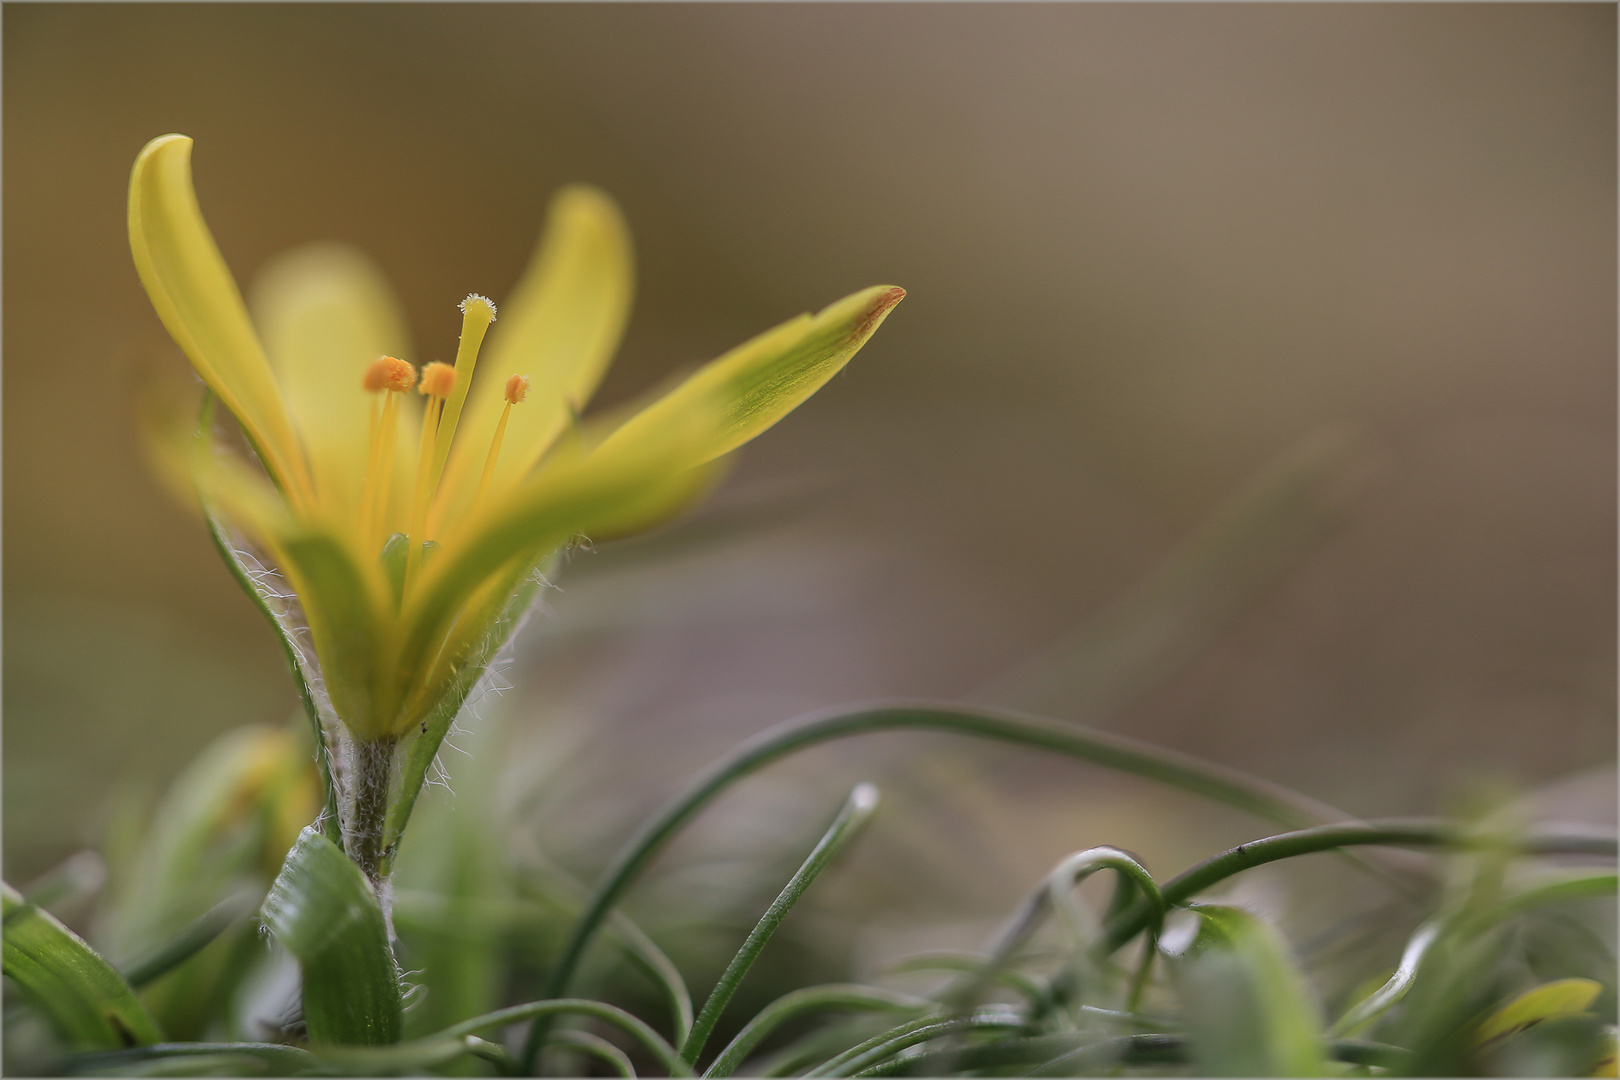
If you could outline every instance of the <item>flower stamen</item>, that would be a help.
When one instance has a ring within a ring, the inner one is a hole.
[[[373,549],[380,544],[380,520],[388,501],[398,415],[398,400],[416,383],[416,372],[410,364],[396,357],[382,356],[369,366],[362,380],[363,387],[367,392],[383,394],[381,400],[373,400],[366,467],[362,484],[359,520],[362,540]]]
[[[497,424],[478,487],[473,502],[473,515],[480,510],[492,478],[510,412],[513,405],[523,402],[527,395],[530,383],[528,375],[514,374],[507,379],[504,392],[505,405]]]
[[[428,398],[423,414],[416,483],[407,535],[409,543],[405,581],[408,587],[424,538],[422,534],[428,504],[431,498],[434,481],[432,463],[446,401],[458,388],[457,370],[449,365],[434,360],[423,368],[417,390]]]

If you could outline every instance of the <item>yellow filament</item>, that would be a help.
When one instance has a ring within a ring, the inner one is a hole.
[[[372,553],[380,550],[384,537],[382,533],[390,495],[397,430],[398,402],[401,394],[386,391],[372,444],[362,499],[362,536]]]
[[[416,484],[407,536],[407,561],[404,588],[408,592],[420,556],[420,551],[425,538],[422,534],[431,485],[431,467],[434,447],[444,401],[442,397],[429,396],[423,418]]]
[[[473,502],[472,512],[475,516],[482,507],[494,470],[513,402],[508,401],[503,409],[497,425]]]

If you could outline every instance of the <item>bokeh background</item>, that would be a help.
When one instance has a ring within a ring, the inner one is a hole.
[[[319,238],[355,243],[384,266],[405,302],[421,361],[451,353],[466,292],[502,297],[530,254],[549,192],[573,179],[599,183],[621,202],[637,236],[640,296],[602,402],[621,401],[783,319],[873,283],[903,284],[910,295],[848,371],[756,444],[709,507],[654,537],[575,555],[504,672],[513,689],[484,701],[459,744],[500,756],[498,787],[512,833],[590,869],[679,780],[743,736],[809,709],[891,694],[1022,704],[1243,767],[1363,814],[1444,811],[1478,787],[1537,789],[1559,813],[1613,822],[1616,650],[1616,25],[1613,5],[24,5],[4,8],[4,853],[7,878],[24,881],[131,815],[222,730],[290,718],[296,702],[271,635],[229,579],[196,519],[166,498],[141,462],[131,404],[143,378],[179,360],[138,285],[124,236],[127,169],[145,140],[172,130],[193,136],[200,201],[241,281],[282,249]],[[746,853],[751,838],[817,829],[849,782],[877,778],[890,798],[864,855],[863,924],[904,934],[996,912],[1065,851],[1106,841],[1134,846],[1165,872],[1256,826],[1147,786],[1013,752],[900,735],[819,751],[751,783],[693,846]]]

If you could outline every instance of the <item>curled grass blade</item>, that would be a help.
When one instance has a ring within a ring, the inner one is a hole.
[[[1204,861],[1174,877],[1160,888],[1166,906],[1175,906],[1235,874],[1269,862],[1345,847],[1364,846],[1424,847],[1460,845],[1467,839],[1454,824],[1437,819],[1379,819],[1371,821],[1326,825],[1266,837],[1240,845]],[[1520,855],[1572,855],[1614,858],[1617,849],[1616,838],[1583,834],[1550,834],[1527,837],[1517,845]],[[1151,924],[1151,906],[1140,901],[1107,928],[1104,946],[1110,951],[1124,944]]]
[[[497,1029],[543,1016],[584,1015],[612,1024],[629,1034],[644,1046],[672,1076],[692,1076],[692,1071],[673,1046],[648,1025],[628,1012],[602,1002],[580,999],[551,999],[511,1007],[468,1020],[453,1026],[433,1038],[454,1038]]]
[[[715,1025],[743,979],[782,921],[819,874],[870,817],[877,805],[878,793],[873,785],[863,783],[854,788],[835,819],[809,856],[761,918],[727,967],[700,1011],[682,1048],[682,1055],[690,1063],[695,1063]]]
[[[1104,846],[1073,854],[1060,862],[1041,885],[1031,892],[999,936],[991,951],[991,957],[980,976],[957,994],[950,995],[963,1008],[973,1007],[992,976],[1007,967],[1013,955],[1039,928],[1042,922],[1055,910],[1062,910],[1072,902],[1071,893],[1082,881],[1100,870],[1113,870],[1131,880],[1141,892],[1150,910],[1149,931],[1155,935],[1161,926],[1166,908],[1158,887],[1151,875],[1137,860],[1124,851]],[[1071,922],[1081,921],[1071,915]]]
[[[877,731],[928,730],[995,740],[1055,752],[1152,779],[1249,811],[1263,818],[1294,826],[1347,817],[1336,810],[1276,784],[1172,751],[1075,725],[1006,711],[968,708],[950,704],[905,701],[816,714],[774,727],[747,741],[709,768],[622,848],[576,926],[547,986],[549,996],[565,993],[587,945],[609,911],[656,853],[700,810],[731,785],[776,760],[817,744]],[[525,1049],[525,1068],[533,1068],[534,1046]]]
[[[765,1037],[788,1020],[810,1012],[834,1010],[885,1011],[915,1011],[931,1007],[931,1003],[922,998],[853,984],[833,984],[797,990],[777,999],[754,1016],[715,1059],[703,1074],[704,1078],[729,1077]]]
[[[589,1032],[578,1030],[562,1030],[553,1034],[552,1041],[586,1053],[605,1063],[618,1076],[632,1078],[637,1076],[633,1063],[627,1054],[609,1041]],[[512,1064],[517,1064],[515,1057]]]

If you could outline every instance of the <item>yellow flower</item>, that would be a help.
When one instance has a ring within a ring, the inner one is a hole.
[[[632,254],[626,227],[611,199],[591,187],[569,187],[553,199],[544,236],[525,274],[504,300],[486,358],[479,352],[498,310],[478,293],[462,301],[463,326],[454,364],[413,369],[387,288],[364,261],[339,249],[313,249],[272,274],[256,298],[258,332],[199,210],[190,172],[191,139],[171,134],[149,142],[133,165],[128,226],[135,264],[156,311],[207,386],[232,415],[262,469],[230,450],[209,431],[169,435],[162,446],[172,473],[184,473],[216,528],[251,541],[289,583],[297,603],[282,618],[308,627],[315,692],[363,749],[417,741],[407,756],[424,770],[457,709],[529,605],[539,564],[575,536],[629,533],[661,520],[711,487],[722,458],[808,398],[851,358],[905,293],[896,287],[874,286],[766,332],[700,369],[677,388],[626,418],[581,425],[576,416],[596,388],[621,335],[632,293]]]

